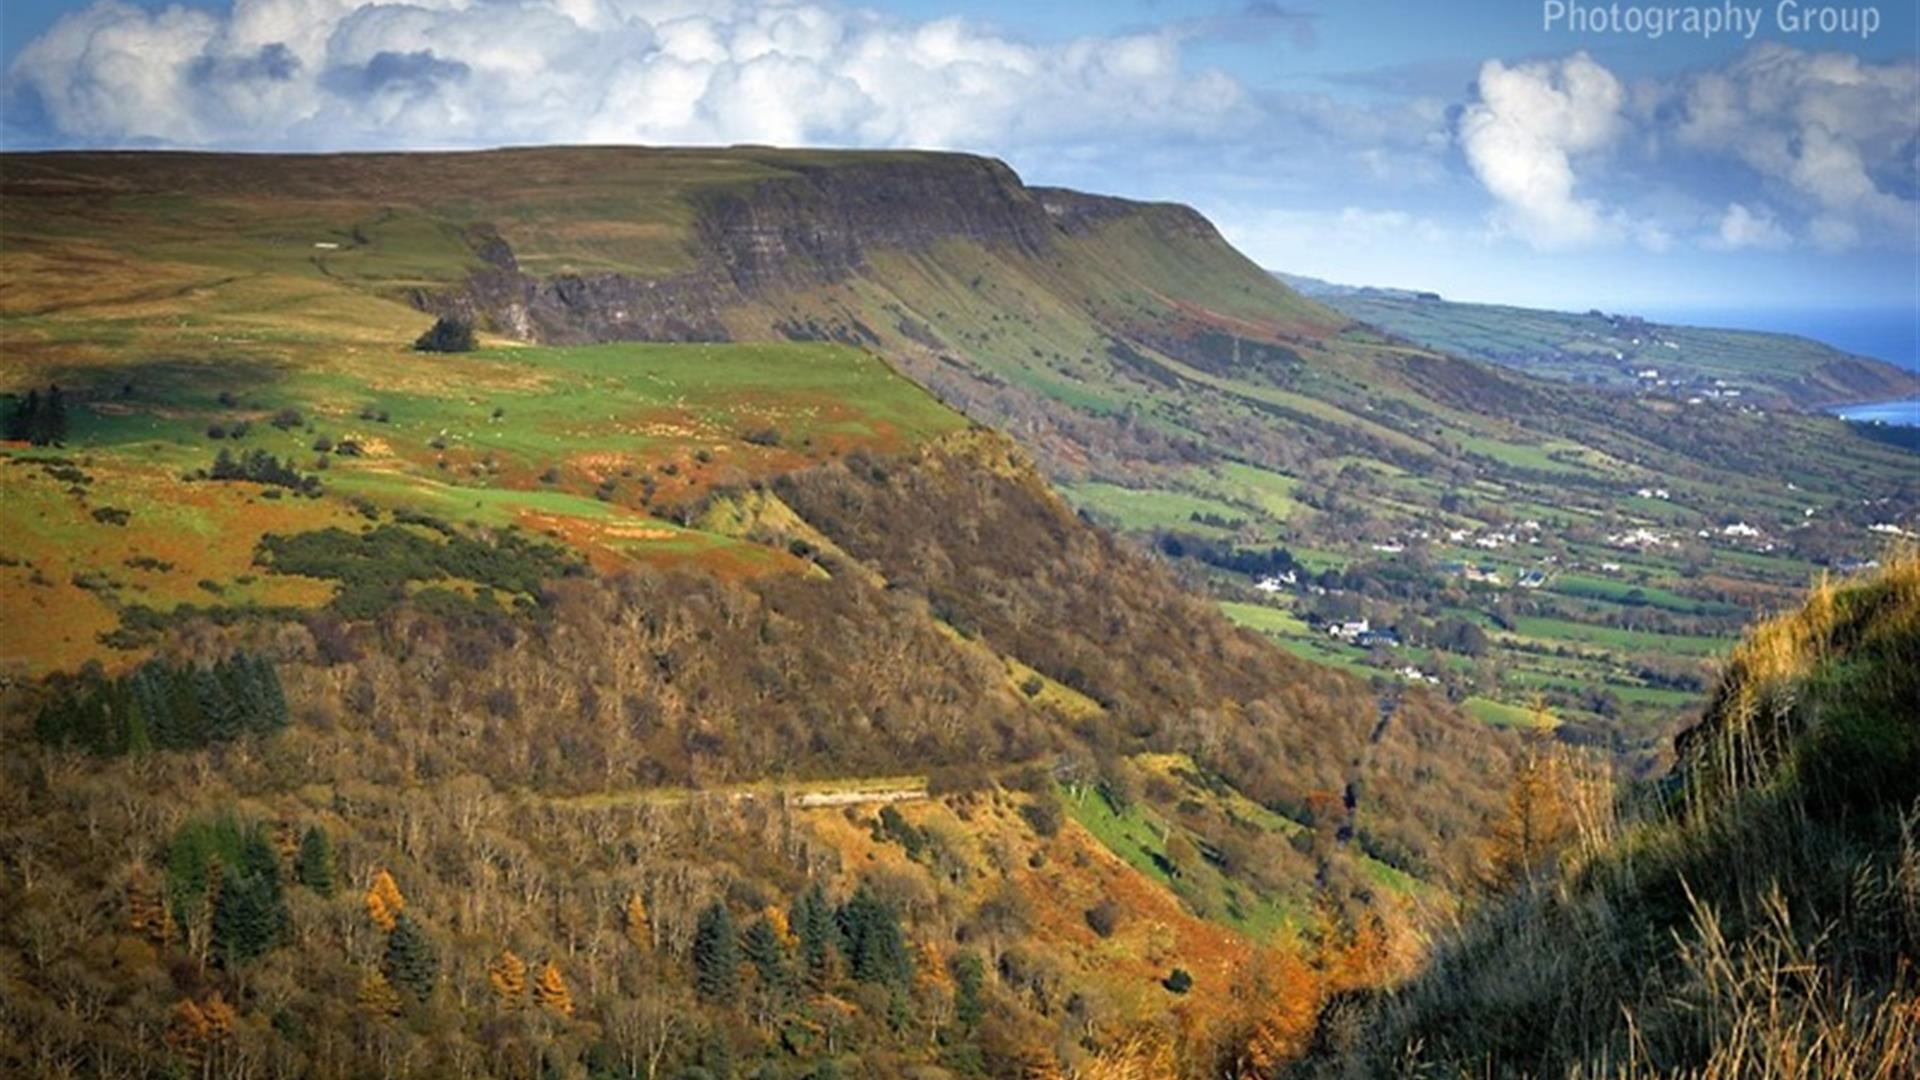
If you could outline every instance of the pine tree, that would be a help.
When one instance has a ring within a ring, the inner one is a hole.
[[[375,969],[367,971],[358,989],[356,1000],[359,1007],[366,1014],[376,1016],[397,1016],[402,1010],[402,1001],[382,971]]]
[[[692,947],[696,989],[702,998],[720,1004],[733,1004],[737,996],[740,958],[738,941],[730,913],[723,903],[714,902],[699,915]]]
[[[808,985],[817,991],[824,991],[835,978],[834,948],[837,931],[832,910],[819,884],[815,882],[795,903],[789,921],[798,939],[800,955]]]
[[[205,737],[212,741],[225,742],[235,740],[245,729],[245,718],[242,713],[241,703],[233,692],[233,666],[225,660],[210,667],[192,667],[192,677],[201,712],[205,719]]]
[[[498,1002],[505,1007],[517,1007],[522,1001],[527,991],[527,964],[510,949],[503,949],[500,956],[488,966],[489,983]]]
[[[543,1007],[562,1016],[572,1016],[574,1009],[569,990],[559,969],[552,961],[547,961],[533,987],[534,998]]]
[[[911,960],[897,917],[891,908],[862,886],[848,901],[840,913],[840,925],[850,974],[857,981],[901,985],[911,978]]]
[[[311,825],[302,835],[295,861],[296,881],[324,897],[332,895],[334,889],[333,858],[330,841],[326,832],[317,825]]]
[[[406,915],[398,915],[389,936],[381,967],[393,985],[408,992],[415,1000],[425,1000],[431,993],[438,974],[438,958],[432,945],[424,933]]]
[[[793,980],[785,944],[769,919],[762,917],[751,924],[742,937],[742,954],[753,967],[763,990],[776,999],[783,998],[791,987]]]
[[[388,871],[383,868],[377,872],[364,900],[370,920],[383,930],[390,933],[395,929],[396,921],[405,908],[406,902]]]
[[[286,913],[277,880],[257,870],[248,869],[223,874],[216,895],[211,925],[213,946],[225,965],[232,967],[261,955],[276,943],[286,922]]]

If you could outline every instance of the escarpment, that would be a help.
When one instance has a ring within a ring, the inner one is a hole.
[[[1082,194],[1060,188],[1028,188],[1010,168],[997,160],[957,154],[876,155],[829,164],[747,154],[744,161],[777,166],[777,175],[722,184],[688,193],[685,208],[693,219],[682,240],[692,268],[652,276],[621,270],[533,273],[520,264],[511,238],[489,224],[471,228],[466,238],[479,267],[457,285],[417,288],[409,296],[414,305],[432,313],[461,317],[505,334],[548,344],[612,341],[722,341],[738,336],[742,309],[796,291],[832,285],[869,272],[876,253],[926,253],[947,242],[969,244],[997,254],[1038,260],[1057,255],[1060,240],[1121,218],[1144,215],[1155,229],[1218,242],[1214,227],[1191,208]],[[810,328],[771,317],[748,319],[756,336],[868,338],[867,332]]]

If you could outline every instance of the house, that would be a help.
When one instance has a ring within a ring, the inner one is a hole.
[[[1426,673],[1411,665],[1404,665],[1395,672],[1410,681],[1438,684],[1440,680],[1435,676]]]
[[[1258,591],[1269,594],[1281,593],[1288,586],[1297,585],[1297,576],[1293,570],[1289,570],[1279,575],[1263,577],[1253,587]]]
[[[1535,568],[1525,572],[1517,582],[1520,587],[1530,589],[1537,589],[1543,586],[1547,579],[1546,571]]]
[[[1363,618],[1356,620],[1350,620],[1329,624],[1327,629],[1330,636],[1349,643],[1355,643],[1361,635],[1369,633],[1371,629],[1369,621]]]
[[[1378,647],[1397,647],[1402,643],[1395,630],[1388,628],[1362,631],[1354,637],[1354,644],[1364,648]]]
[[[1405,551],[1405,545],[1397,541],[1389,541],[1384,543],[1376,543],[1369,545],[1373,551],[1391,554],[1397,554]]]
[[[1467,580],[1471,582],[1478,582],[1497,585],[1502,583],[1502,579],[1496,567],[1492,564],[1481,564],[1476,566],[1467,566],[1465,573]]]
[[[1761,534],[1761,530],[1743,521],[1723,526],[1720,531],[1722,536],[1736,538],[1758,538]]]

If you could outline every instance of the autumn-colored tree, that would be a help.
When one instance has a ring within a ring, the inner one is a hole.
[[[360,983],[356,997],[357,1004],[361,1011],[371,1016],[398,1016],[402,1008],[402,1001],[384,973],[377,969],[370,969]]]
[[[514,1007],[520,1004],[527,990],[527,964],[510,949],[503,949],[498,958],[488,966],[489,982],[497,999],[503,1006]]]
[[[384,931],[391,933],[394,929],[397,919],[407,906],[405,899],[388,871],[382,868],[375,876],[365,898],[365,904],[370,919]]]
[[[150,870],[143,865],[135,868],[128,881],[127,890],[128,915],[126,924],[129,931],[157,945],[165,946],[171,940],[175,928],[171,913],[165,901],[162,884]]]
[[[1547,743],[1544,723],[1529,739],[1517,765],[1502,814],[1494,821],[1486,846],[1485,883],[1492,891],[1505,891],[1534,880],[1537,871],[1571,839],[1577,829],[1570,789],[1573,779],[1558,752]]]
[[[651,931],[649,926],[647,909],[640,893],[636,892],[631,895],[624,908],[625,932],[630,941],[637,947],[645,948],[651,944]]]
[[[192,999],[183,999],[174,1006],[162,1039],[170,1050],[189,1063],[197,1066],[203,1061],[211,1043],[211,1026],[203,1010]]]
[[[1318,972],[1297,952],[1290,949],[1267,949],[1253,956],[1241,971],[1234,987],[1235,1011],[1224,1024],[1224,1036],[1216,1045],[1217,1066],[1213,1073],[1241,1080],[1261,1080],[1278,1075],[1284,1065],[1301,1055],[1311,1038],[1326,988],[1324,972]]]
[[[563,1016],[572,1016],[574,1008],[570,992],[559,969],[552,961],[547,961],[533,987],[534,998],[544,1008]]]

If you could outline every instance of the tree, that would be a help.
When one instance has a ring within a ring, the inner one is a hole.
[[[382,970],[393,984],[409,993],[414,999],[423,1001],[430,995],[438,974],[438,957],[430,941],[414,922],[405,915],[398,915],[389,936],[383,958]]]
[[[895,911],[863,885],[849,899],[840,914],[840,925],[850,973],[856,981],[902,985],[911,978],[911,959]]]
[[[562,1016],[572,1016],[574,1009],[569,990],[559,969],[552,961],[547,961],[533,987],[534,998],[543,1007]]]
[[[651,934],[646,906],[640,893],[636,892],[630,896],[624,908],[625,931],[630,941],[637,947],[647,947],[651,942]]]
[[[1537,871],[1570,840],[1576,827],[1567,789],[1572,780],[1556,752],[1547,745],[1546,727],[1540,725],[1530,736],[1508,791],[1505,807],[1491,827],[1486,860],[1486,886],[1497,892],[1535,881]],[[1544,719],[1544,710],[1536,711]]]
[[[498,1002],[505,1007],[517,1007],[526,993],[527,987],[527,964],[509,948],[504,950],[488,967],[488,980]]]
[[[397,919],[405,909],[406,902],[389,872],[383,868],[377,872],[365,897],[365,904],[370,920],[390,934],[395,928]]]
[[[829,904],[819,883],[815,882],[795,903],[789,918],[789,923],[798,939],[800,956],[808,984],[816,991],[824,990],[832,982],[835,975],[835,940],[838,936],[833,910]]]
[[[970,1031],[977,1027],[984,1016],[985,1008],[983,994],[984,966],[977,953],[967,951],[957,953],[948,961],[955,988],[955,1019],[962,1029]]]
[[[287,918],[277,879],[255,872],[225,872],[221,877],[212,917],[212,943],[223,963],[231,967],[261,955],[276,943]]]
[[[471,351],[476,347],[472,327],[465,321],[443,315],[416,340],[413,347],[416,351],[449,353]]]
[[[326,832],[317,825],[311,825],[301,837],[295,863],[296,879],[303,885],[323,897],[332,895],[334,889],[333,856],[330,841]]]
[[[356,995],[357,1006],[366,1014],[376,1016],[397,1016],[402,1010],[401,999],[383,972],[375,969],[368,971],[362,979]]]
[[[731,1005],[737,997],[739,964],[741,959],[735,928],[730,914],[724,903],[716,902],[707,907],[699,916],[692,948],[696,989],[702,998],[711,1002]]]

